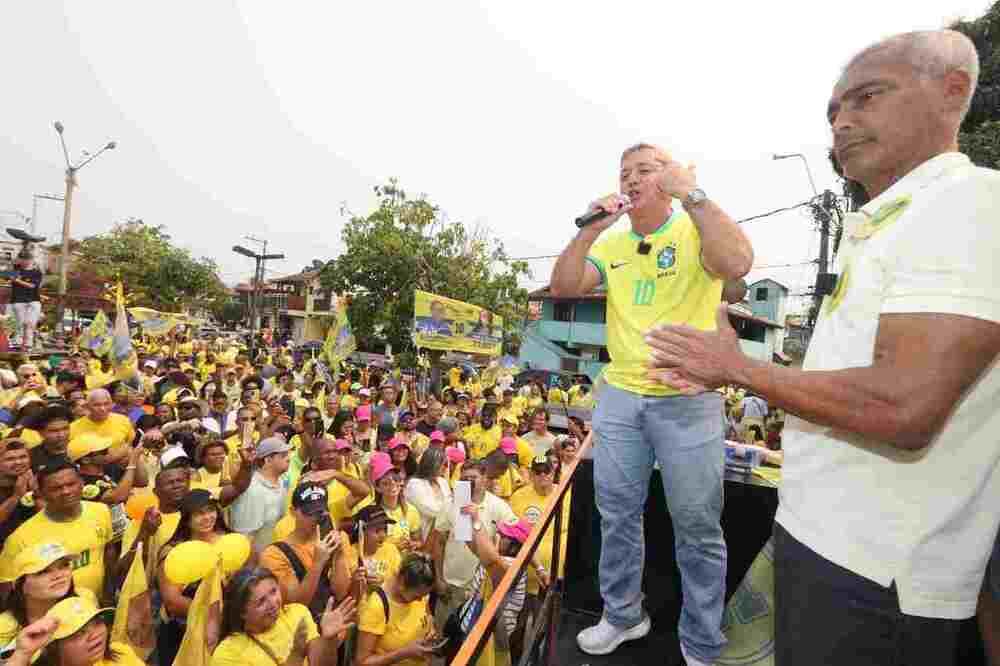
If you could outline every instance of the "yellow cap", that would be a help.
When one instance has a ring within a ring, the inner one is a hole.
[[[11,582],[26,575],[39,573],[58,560],[71,556],[60,543],[42,543],[32,545],[20,551],[13,561],[10,572],[13,577],[2,582]]]
[[[514,425],[518,425],[518,419],[511,414],[507,413],[500,418],[501,422],[505,422]]]
[[[84,597],[76,596],[64,599],[53,606],[45,616],[59,620],[59,625],[53,636],[53,640],[61,640],[73,635],[81,629],[96,616],[101,615],[110,628],[113,622],[115,609],[111,607],[99,608],[94,601]]]
[[[67,452],[71,461],[75,462],[89,454],[105,450],[111,447],[113,442],[111,438],[101,436],[94,433],[84,433],[73,439],[69,443]]]

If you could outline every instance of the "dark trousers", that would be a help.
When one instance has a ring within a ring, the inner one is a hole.
[[[774,527],[775,607],[775,665],[781,666],[950,666],[956,663],[957,638],[961,621],[918,617],[903,614],[900,610],[896,586],[885,588],[823,558],[795,539],[777,523]]]

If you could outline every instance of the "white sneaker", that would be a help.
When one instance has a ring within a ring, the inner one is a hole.
[[[604,655],[612,653],[624,642],[641,638],[647,635],[651,628],[651,619],[647,614],[640,623],[628,629],[621,629],[612,625],[603,617],[597,625],[588,628],[580,632],[577,637],[577,644],[583,652],[592,655]]]

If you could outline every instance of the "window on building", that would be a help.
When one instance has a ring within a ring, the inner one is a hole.
[[[554,312],[553,316],[555,321],[570,322],[573,320],[573,304],[566,302],[556,302],[554,305]]]
[[[766,301],[768,298],[768,289],[765,287],[760,287],[756,289],[756,295],[755,300],[760,301]]]

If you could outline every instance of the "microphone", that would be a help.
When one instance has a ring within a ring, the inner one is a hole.
[[[598,208],[576,218],[575,223],[578,228],[582,228],[602,220],[614,213],[612,213],[602,208]],[[630,206],[631,202],[627,197],[621,196],[620,200],[623,206]]]

